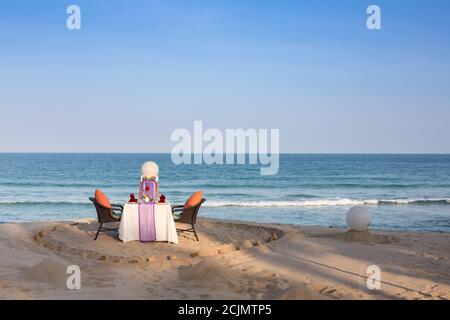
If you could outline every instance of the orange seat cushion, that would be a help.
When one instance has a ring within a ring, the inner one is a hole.
[[[196,205],[200,203],[202,200],[202,191],[198,191],[191,195],[191,196],[185,203],[184,207],[185,209]]]
[[[108,208],[112,208],[109,200],[105,194],[99,189],[96,189],[95,192],[95,198],[98,204],[99,204],[104,207]]]

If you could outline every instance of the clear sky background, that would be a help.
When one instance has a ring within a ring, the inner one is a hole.
[[[206,128],[280,128],[282,152],[450,153],[450,0],[339,1],[235,0],[52,0],[30,1],[16,0],[0,2],[0,152],[169,152],[174,144],[170,140],[171,132],[177,128],[193,129],[193,120],[203,120]],[[366,27],[366,9],[369,4],[378,4],[382,11],[382,31],[369,31]],[[66,27],[66,7],[71,4],[80,5],[82,12],[82,30],[69,31]]]

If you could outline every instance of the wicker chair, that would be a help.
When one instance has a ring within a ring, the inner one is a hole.
[[[177,231],[182,232],[193,232],[198,242],[199,240],[195,227],[198,212],[201,206],[207,199],[202,199],[201,202],[194,206],[185,209],[183,205],[173,206],[172,209],[172,213],[174,217],[175,222],[180,223],[191,225],[191,228],[187,229],[177,229]]]
[[[88,200],[92,201],[96,209],[98,218],[99,226],[94,240],[97,240],[100,232],[109,231],[117,231],[119,228],[107,228],[103,227],[103,224],[118,222],[120,222],[123,210],[123,206],[121,205],[112,204],[110,209],[101,205],[97,202],[95,198],[91,197]]]

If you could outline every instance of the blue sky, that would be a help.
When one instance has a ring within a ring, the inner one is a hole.
[[[187,1],[139,0],[25,1],[17,0],[0,3],[0,152],[169,152],[174,144],[170,140],[170,133],[177,128],[193,129],[193,120],[203,120],[205,128],[280,128],[281,152],[450,153],[450,2],[445,0],[389,1],[343,1],[191,0]],[[66,28],[66,8],[71,4],[80,5],[82,14],[82,29],[71,31]],[[378,4],[382,11],[382,30],[369,31],[366,26],[368,4]]]

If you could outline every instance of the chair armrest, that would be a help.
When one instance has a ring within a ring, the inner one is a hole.
[[[182,206],[178,206],[176,207],[172,207],[172,213],[178,212],[182,212],[184,209],[184,207]]]
[[[111,210],[110,215],[112,217],[118,221],[118,222],[120,221],[122,217],[122,213],[124,212],[120,211],[117,211]]]
[[[112,204],[111,207],[114,213],[114,214],[119,214],[116,211],[120,212],[119,215],[121,215],[124,209],[124,207],[122,205]]]
[[[111,210],[113,214],[114,215],[116,216],[121,217],[121,216],[123,212],[123,207],[122,205],[118,205],[112,204],[111,206]]]

